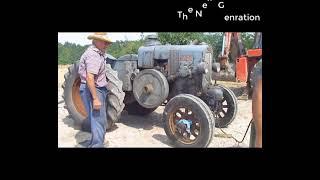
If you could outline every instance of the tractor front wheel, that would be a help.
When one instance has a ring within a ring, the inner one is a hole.
[[[199,98],[193,95],[187,94],[181,94],[176,96],[169,101],[166,106],[163,113],[163,119],[165,122],[164,129],[167,136],[174,146],[179,147],[207,147],[211,141],[214,129],[214,118],[212,113],[205,103]]]

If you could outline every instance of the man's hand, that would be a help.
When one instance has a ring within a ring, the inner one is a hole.
[[[93,100],[93,109],[98,110],[100,109],[102,104],[101,103],[97,95],[94,81],[94,74],[88,73],[87,74],[87,84],[91,93]]]
[[[98,99],[94,99],[93,102],[93,109],[98,110],[100,109],[102,104],[101,103],[99,99],[97,98]]]

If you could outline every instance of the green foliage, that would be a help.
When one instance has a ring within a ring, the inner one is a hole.
[[[83,46],[72,43],[67,42],[64,44],[58,43],[58,64],[72,64],[77,61],[80,60],[81,56],[89,46],[90,45]],[[138,40],[140,41],[117,41],[112,44],[107,50],[107,53],[110,54],[116,58],[118,58],[123,55],[130,54],[137,54],[138,50],[139,47],[143,45],[143,40]]]
[[[218,56],[222,49],[223,33],[221,32],[210,33],[196,32],[160,32],[162,33],[157,33],[160,41],[163,45],[167,44],[178,45],[186,45],[191,43],[192,41],[197,40],[200,42],[204,42],[210,45],[213,49],[213,58],[217,59]],[[88,47],[89,45],[84,46],[78,45],[71,43],[66,42],[65,44],[58,43],[58,64],[72,64],[80,59],[81,56]],[[116,41],[107,49],[107,53],[110,54],[116,58],[128,54],[137,54],[139,47],[143,46],[144,43],[142,39],[144,38],[143,33],[140,40],[134,41]],[[242,41],[246,49],[252,48],[253,44],[254,37],[254,33],[241,33]]]
[[[139,47],[141,47],[143,45],[143,41],[141,40],[137,41],[117,41],[113,43],[112,44],[109,48],[108,47],[107,53],[110,54],[116,58],[120,58],[118,57],[128,54],[137,54]]]
[[[179,33],[171,32],[165,32],[161,33],[158,33],[159,41],[163,44],[182,45],[186,45],[191,43],[192,41],[197,40],[200,42],[204,42],[210,45],[213,49],[213,58],[216,59],[221,52],[222,48],[223,38],[223,33],[221,32],[208,33],[190,32]],[[244,45],[246,49],[248,49],[252,48],[253,44],[254,37],[254,33],[250,33],[244,32],[246,33],[241,33],[241,38]]]
[[[222,47],[223,37],[223,33],[221,32],[218,32],[214,33],[203,33],[199,40],[200,42],[204,42],[210,45],[212,45],[211,46],[213,50],[213,58],[216,59],[217,59],[219,54],[221,53]]]
[[[80,59],[81,56],[84,52],[88,46],[84,46],[73,44],[75,43],[70,43],[66,42],[65,44],[58,43],[58,64],[72,64]]]
[[[175,32],[169,33],[165,32],[163,33],[157,33],[160,41],[163,44],[181,45],[191,44],[189,43],[193,41],[194,40],[199,38],[203,33],[193,32],[181,32],[179,33]]]
[[[255,34],[254,33],[250,33],[246,32],[247,33],[241,33],[241,38],[245,48],[247,49],[251,49],[253,47],[254,39]]]
[[[159,41],[163,44],[182,45],[186,45],[191,43],[192,41],[197,40],[200,42],[204,42],[208,44],[213,48],[214,58],[218,58],[217,57],[220,52],[222,48],[223,33],[213,33],[185,32],[181,33],[169,32],[164,32],[162,33],[158,33]]]

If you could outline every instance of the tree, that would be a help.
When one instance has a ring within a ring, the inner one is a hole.
[[[65,44],[58,43],[58,64],[72,64],[80,59],[81,56],[87,48],[89,46],[85,46],[77,45],[73,43],[66,42]]]
[[[158,33],[159,41],[163,44],[182,45],[186,45],[195,40],[197,40],[200,42],[204,42],[212,47],[213,51],[213,58],[216,59],[221,51],[222,48],[223,34],[218,32],[216,33],[191,32],[175,33],[169,33],[165,32],[167,33]]]
[[[199,39],[202,33],[190,32],[179,32],[181,33],[173,32],[160,32],[162,33],[157,33],[159,40],[162,44],[182,45],[184,45],[191,44],[189,43],[196,39]]]
[[[213,50],[213,59],[217,59],[218,55],[220,54],[222,49],[223,33],[221,32],[208,33],[204,32],[163,32],[157,33],[159,39],[162,44],[182,45],[186,45],[197,39],[200,42],[204,42],[211,46]],[[79,60],[84,52],[88,47],[90,45],[83,46],[72,43],[67,42],[64,44],[58,43],[58,64],[71,64]],[[107,51],[108,54],[110,54],[116,58],[128,54],[137,54],[139,47],[143,46],[144,42],[143,38],[145,38],[143,32],[141,35],[141,39],[136,41],[117,41],[111,44]],[[242,37],[242,41],[246,49],[252,48],[254,37],[254,33],[241,33]]]
[[[112,44],[109,48],[108,47],[107,53],[110,54],[116,58],[120,58],[118,57],[128,54],[137,54],[138,52],[139,47],[143,46],[143,40],[138,40],[136,41],[117,41],[113,43]]]
[[[200,37],[199,41],[202,42],[204,42],[211,46],[213,50],[213,58],[216,59],[221,52],[222,48],[223,34],[222,32],[217,32],[213,33],[203,33]]]
[[[255,33],[243,32],[241,34],[241,38],[245,48],[247,49],[251,49],[253,46],[254,39]]]

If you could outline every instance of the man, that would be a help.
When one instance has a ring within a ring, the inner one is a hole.
[[[107,123],[106,109],[107,87],[106,89],[107,83],[106,71],[105,54],[106,48],[113,42],[108,38],[106,33],[95,33],[92,35],[88,36],[88,39],[92,40],[92,44],[84,53],[81,57],[79,65],[79,74],[81,79],[80,92],[81,97],[86,109],[88,117],[89,122],[90,120],[92,137],[90,143],[87,147],[104,147],[104,143]]]
[[[258,69],[256,72],[256,77],[255,81],[254,86],[252,97],[252,105],[253,125],[255,129],[255,137],[250,137],[253,138],[254,138],[255,141],[253,141],[254,145],[253,146],[258,148],[262,148],[262,60],[259,60],[261,61],[257,63]]]

